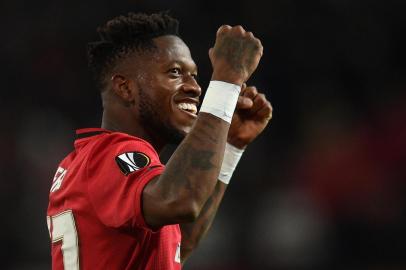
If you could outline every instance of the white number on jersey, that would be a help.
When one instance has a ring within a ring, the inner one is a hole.
[[[175,260],[176,263],[181,263],[181,253],[180,255],[181,248],[181,244],[179,243],[178,242],[177,247],[174,260]]]
[[[51,187],[50,192],[53,192],[59,189],[65,176],[67,172],[67,170],[59,166],[56,172],[54,177],[52,186]]]
[[[77,232],[74,218],[72,210],[68,210],[47,218],[47,222],[48,228],[51,238],[52,243],[62,241],[61,249],[63,256],[63,264],[65,270],[79,270],[79,253]]]

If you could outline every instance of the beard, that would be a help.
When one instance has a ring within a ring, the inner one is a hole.
[[[185,138],[186,134],[176,128],[168,121],[164,121],[163,117],[160,116],[157,110],[162,107],[162,104],[154,104],[153,100],[149,97],[147,93],[140,87],[138,92],[139,94],[139,111],[140,119],[141,123],[150,134],[154,138],[158,138],[159,141],[162,141],[166,144],[178,144]]]

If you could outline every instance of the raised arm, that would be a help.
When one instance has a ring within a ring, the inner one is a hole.
[[[257,137],[263,130],[269,122],[272,116],[272,107],[270,103],[266,98],[264,94],[258,92],[255,87],[243,87],[234,115],[228,135],[228,143],[242,150]],[[206,234],[210,228],[221,202],[228,185],[218,180],[215,190],[207,201],[204,207],[196,221],[189,223],[181,224],[182,241],[181,246],[181,260],[183,264],[191,253],[198,245],[200,241]]]
[[[207,112],[200,112],[192,129],[174,153],[169,161],[163,174],[149,183],[143,191],[143,211],[146,222],[152,227],[156,227],[168,224],[182,223],[194,221],[200,214],[206,202],[213,192],[216,184],[223,158],[225,145],[230,124],[219,117]],[[240,26],[233,27],[229,26],[222,26],[218,30],[214,47],[210,49],[209,54],[213,68],[212,80],[226,82],[241,86],[251,75],[256,68],[262,55],[262,46],[259,40],[254,37],[252,33],[246,31]],[[221,91],[221,89],[208,89],[212,91]]]

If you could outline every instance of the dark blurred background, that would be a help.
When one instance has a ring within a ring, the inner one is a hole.
[[[274,117],[270,126],[259,139],[248,148],[233,178],[211,232],[187,263],[184,269],[380,269],[406,269],[406,64],[406,15],[406,1],[388,0],[329,0],[211,1],[162,0],[144,1],[14,1],[0,2],[1,64],[0,118],[3,130],[0,134],[0,174],[1,248],[0,269],[50,269],[50,248],[45,216],[50,185],[58,163],[72,148],[75,128],[100,126],[101,102],[87,69],[86,58],[86,42],[96,39],[96,27],[114,16],[128,12],[170,10],[181,22],[181,33],[199,67],[199,81],[204,89],[207,85],[212,72],[207,52],[214,42],[216,29],[222,24],[241,24],[261,39],[264,46],[264,57],[250,83],[264,91],[274,104]]]

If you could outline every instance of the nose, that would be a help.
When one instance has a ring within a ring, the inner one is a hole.
[[[201,93],[201,88],[199,84],[198,84],[196,80],[192,75],[187,75],[189,76],[185,76],[184,83],[183,81],[182,88],[183,92],[193,95],[195,97],[200,97]]]

